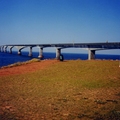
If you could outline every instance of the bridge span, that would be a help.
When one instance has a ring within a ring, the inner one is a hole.
[[[39,54],[38,58],[41,58],[39,59],[43,58],[43,49],[47,47],[55,47],[56,49],[56,58],[59,59],[60,59],[61,51],[61,49],[70,48],[86,48],[84,49],[88,50],[88,60],[95,59],[95,51],[101,50],[116,49],[120,49],[120,42],[106,42],[104,43],[66,43],[50,44],[14,44],[4,45],[0,45],[0,52],[7,52],[12,53],[12,50],[14,47],[18,49],[18,54],[21,55],[21,50],[28,47],[30,48],[29,52],[29,56],[32,56],[32,48],[34,47],[38,47],[39,49]]]

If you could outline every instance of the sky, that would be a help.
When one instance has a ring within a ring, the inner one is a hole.
[[[120,42],[120,0],[0,0],[0,45],[9,44],[36,44],[69,43],[85,43],[104,42],[108,41],[109,42]],[[114,53],[120,54],[120,50],[112,50],[113,54]],[[109,50],[109,53],[111,53],[111,50]],[[75,50],[70,50],[73,51],[77,51]]]

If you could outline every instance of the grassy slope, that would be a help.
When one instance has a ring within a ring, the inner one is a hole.
[[[107,119],[111,118],[115,120],[119,119],[120,115],[120,69],[118,66],[118,61],[88,61],[74,60],[76,61],[71,61],[59,62],[43,70],[40,70],[36,72],[19,75],[0,77],[0,120],[6,120],[10,119],[15,120],[19,119],[24,120],[41,120],[39,119],[48,120],[77,120],[81,119],[86,120],[86,119],[90,120],[94,119],[95,120]]]

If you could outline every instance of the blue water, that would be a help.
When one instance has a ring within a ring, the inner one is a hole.
[[[0,52],[0,67],[10,65],[8,64],[12,64],[18,62],[23,62],[29,60],[33,58],[37,58],[38,54],[39,56],[38,52],[33,52],[33,57],[29,57],[28,54],[28,52],[22,52],[22,55],[17,55],[17,52],[13,52],[12,54],[6,53],[4,53]],[[65,60],[74,60],[78,59],[87,60],[88,58],[88,54],[84,54],[72,53],[62,53],[62,56],[63,54]],[[108,55],[96,54],[96,59],[107,59],[105,60],[111,59],[113,60],[120,59],[120,56],[118,55]],[[42,55],[44,55],[44,59],[54,59],[56,57],[56,53],[49,53],[47,52]]]

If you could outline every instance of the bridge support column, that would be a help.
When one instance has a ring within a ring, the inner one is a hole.
[[[38,58],[42,59],[44,57],[43,54],[43,48],[41,46],[39,50],[39,54]]]
[[[88,59],[88,60],[95,59],[95,50],[89,50]]]
[[[2,52],[4,52],[4,46],[2,46],[1,51]]]
[[[12,48],[15,46],[9,46],[9,53],[12,54]]]
[[[7,46],[4,47],[4,51],[6,54],[7,50]]]
[[[61,49],[59,48],[57,48],[56,51],[56,59],[58,59],[59,61],[61,53]]]
[[[27,56],[32,56],[32,47],[30,47],[29,55]]]
[[[12,48],[10,48],[10,52],[8,53],[12,54]]]
[[[18,55],[21,55],[21,49],[18,50]]]

